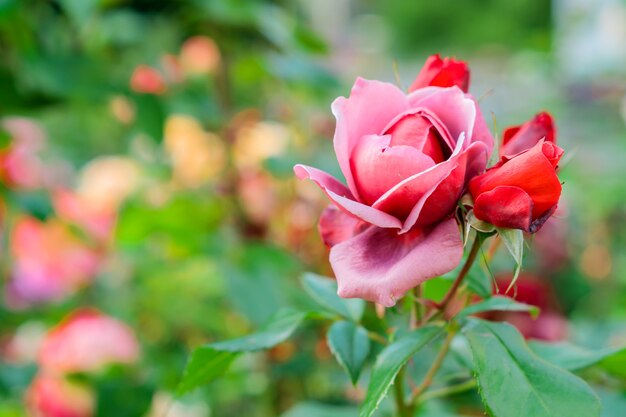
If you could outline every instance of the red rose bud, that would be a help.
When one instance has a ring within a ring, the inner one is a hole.
[[[556,128],[554,124],[552,116],[546,112],[542,112],[537,114],[530,120],[520,125],[506,128],[503,133],[503,140],[500,152],[500,156],[506,156],[510,157],[533,147],[543,138],[547,142],[556,143]]]
[[[424,87],[431,86],[447,87],[457,86],[465,92],[469,91],[470,71],[466,62],[447,57],[442,58],[437,54],[429,57],[426,61],[420,72],[409,89],[409,93]]]
[[[532,233],[538,231],[543,224],[553,213],[556,209],[562,190],[561,184],[556,174],[556,167],[564,151],[551,142],[541,140],[534,147],[511,158],[505,157],[495,166],[483,174],[472,179],[469,185],[470,192],[474,200],[474,213],[476,218],[490,223],[498,227],[520,229]]]

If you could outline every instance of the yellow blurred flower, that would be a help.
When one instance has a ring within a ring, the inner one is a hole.
[[[173,175],[175,180],[185,186],[192,187],[197,187],[216,177],[223,169],[226,163],[226,154],[224,145],[218,136],[204,130],[198,121],[192,117],[183,115],[173,115],[168,118],[165,125],[164,142],[165,149],[171,160],[173,169]]]
[[[123,124],[130,124],[134,120],[135,116],[135,109],[133,105],[125,96],[118,95],[111,98],[109,102],[109,110],[116,120]]]
[[[130,158],[119,156],[103,156],[95,159],[88,163],[81,171],[76,192],[84,201],[95,206],[98,206],[112,210],[116,210],[129,195],[134,192],[139,184],[140,176],[140,169],[136,162]]]
[[[289,129],[285,125],[275,122],[265,121],[242,127],[237,133],[235,140],[234,153],[235,164],[240,168],[255,167],[262,163],[267,158],[278,156],[285,152],[291,136]]]

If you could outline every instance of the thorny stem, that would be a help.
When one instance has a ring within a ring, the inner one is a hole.
[[[457,330],[455,329],[449,331],[447,335],[443,345],[429,370],[420,385],[414,389],[411,395],[410,404],[415,404],[420,395],[427,389],[430,387],[437,372],[441,366],[449,350],[452,341],[455,335]]]
[[[480,250],[482,242],[481,236],[476,236],[467,259],[457,277],[448,292],[439,304],[438,309],[441,312],[445,312],[448,305],[453,299],[463,280],[471,268]],[[428,321],[438,313],[434,309],[428,317],[427,315],[426,321]]]

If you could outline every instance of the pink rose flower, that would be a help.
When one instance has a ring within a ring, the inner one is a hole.
[[[55,301],[63,299],[91,281],[100,267],[101,255],[72,234],[69,229],[57,221],[42,222],[32,217],[25,216],[18,219],[11,233],[10,245],[11,253],[14,261],[7,293],[7,303],[14,307],[21,307],[33,303]]]
[[[52,375],[40,374],[35,377],[26,393],[25,401],[30,414],[28,415],[43,417],[89,417],[93,415],[95,410],[95,396],[92,390],[83,384],[71,381],[63,377]]]
[[[92,237],[98,241],[103,242],[107,242],[112,236],[117,218],[117,213],[110,207],[99,205],[94,202],[87,199],[75,192],[64,189],[57,189],[52,194],[52,202],[55,210],[60,218],[64,220],[80,227]]]
[[[39,355],[39,366],[47,372],[58,374],[80,372],[91,372],[98,371],[113,363],[133,363],[138,359],[139,353],[138,343],[132,330],[122,322],[91,309],[82,309],[74,312],[48,334],[42,344]]]
[[[308,178],[320,186],[337,208],[326,210],[319,226],[326,242],[331,245],[330,260],[337,279],[339,296],[350,298],[361,298],[391,307],[405,292],[426,280],[454,269],[460,261],[463,251],[459,230],[452,214],[470,179],[484,170],[494,142],[475,100],[456,86],[446,88],[433,86],[418,89],[407,95],[393,84],[358,78],[349,98],[339,97],[331,106],[337,121],[334,139],[334,147],[341,170],[347,182],[346,186],[322,170],[298,164],[293,170],[300,179]]]

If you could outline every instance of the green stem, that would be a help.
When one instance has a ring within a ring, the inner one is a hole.
[[[447,386],[442,388],[425,392],[420,398],[421,402],[424,402],[432,399],[444,397],[464,392],[476,387],[476,382],[473,378],[469,380],[464,382],[456,385]]]
[[[483,241],[481,237],[477,235],[474,240],[466,261],[452,285],[452,286],[439,304],[438,311],[434,309],[428,317],[427,315],[426,321],[428,321],[440,312],[444,313],[450,302],[452,301],[465,277],[471,268],[480,250],[481,245]]]
[[[377,342],[384,345],[387,345],[389,342],[385,337],[379,334],[372,331],[368,331],[367,333],[369,338],[373,341]]]
[[[404,385],[405,373],[405,367],[402,367],[396,376],[394,384],[394,388],[395,398],[397,413],[399,417],[412,417],[412,408],[405,401]]]
[[[428,371],[424,379],[420,385],[413,390],[410,400],[410,404],[415,404],[420,395],[430,387],[436,374],[440,368],[449,350],[452,341],[457,331],[456,327],[455,329],[449,331],[444,342],[444,343],[431,367]]]

